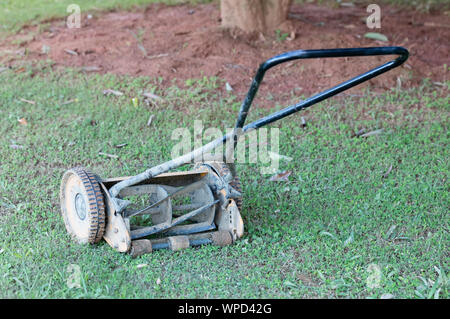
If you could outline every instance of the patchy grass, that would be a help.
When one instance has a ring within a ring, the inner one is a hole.
[[[69,0],[5,0],[0,2],[0,31],[4,31],[13,32],[17,31],[26,24],[38,25],[43,21],[54,18],[59,18],[67,16],[74,12],[67,13],[68,6],[75,3],[80,6],[81,12],[83,14],[94,11],[116,9],[128,9],[145,5],[150,3],[163,2],[168,4],[193,3],[201,3],[210,2],[211,0],[131,0],[79,0],[75,1]]]
[[[280,130],[280,154],[294,158],[291,162],[282,161],[280,171],[292,171],[288,182],[269,182],[269,176],[261,175],[258,164],[237,165],[244,189],[244,208],[242,213],[246,228],[245,237],[234,245],[223,248],[208,246],[176,252],[158,251],[133,260],[127,255],[116,253],[104,242],[97,246],[81,246],[72,242],[67,234],[60,216],[58,195],[61,176],[67,168],[82,164],[104,177],[134,174],[170,158],[171,147],[179,141],[170,139],[173,129],[179,127],[193,128],[193,119],[203,119],[205,127],[217,127],[222,130],[233,125],[240,103],[234,96],[216,89],[225,85],[219,78],[207,78],[189,81],[186,91],[175,86],[161,92],[155,79],[82,74],[75,70],[54,71],[44,63],[19,73],[9,70],[0,73],[0,149],[0,297],[39,298],[105,297],[128,298],[210,298],[214,297],[269,298],[379,298],[386,293],[398,298],[448,298],[449,240],[449,165],[449,108],[448,87],[436,87],[430,82],[411,90],[393,89],[383,94],[367,91],[361,96],[342,95],[275,124]],[[136,107],[131,100],[145,90],[162,96],[166,102],[148,106],[141,99]],[[77,265],[81,272],[81,288],[69,288],[67,282],[73,275],[70,264]],[[383,133],[365,138],[351,137],[363,127],[368,132],[383,128]],[[125,92],[122,97],[104,96],[102,92],[108,88]],[[250,114],[251,120],[269,112],[255,107]],[[99,150],[120,156],[118,161],[98,155]],[[155,117],[150,128],[145,124],[152,113]],[[300,116],[306,117],[307,127],[301,128]],[[113,145],[129,143],[119,150]]]
[[[414,8],[419,11],[425,12],[429,12],[431,10],[448,10],[450,7],[448,0],[380,0],[375,3],[381,6],[386,5],[392,5],[400,7],[410,8]],[[366,6],[370,4],[374,3],[374,1],[368,0],[351,0],[347,1],[325,0],[315,0],[316,3],[331,6],[336,8],[354,5],[359,6],[363,5]],[[307,0],[294,0],[295,3],[314,2]]]

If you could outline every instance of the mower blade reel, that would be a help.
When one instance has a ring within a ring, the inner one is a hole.
[[[202,213],[219,202],[218,200],[215,201],[204,206],[198,209],[174,219],[173,219],[172,223],[164,223],[161,225],[157,225],[138,229],[131,231],[131,238],[136,239],[144,237],[161,232],[169,229],[181,223]]]

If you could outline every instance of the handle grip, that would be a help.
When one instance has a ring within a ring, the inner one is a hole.
[[[408,50],[402,47],[371,47],[369,48],[355,48],[335,49],[313,50],[300,50],[288,52],[271,58],[261,64],[253,80],[250,88],[245,99],[242,104],[235,127],[237,129],[242,129],[244,132],[250,129],[255,129],[271,123],[315,104],[348,89],[373,78],[403,64],[408,58],[409,54]],[[262,118],[254,122],[243,127],[250,107],[262,81],[266,72],[271,68],[277,65],[290,61],[300,59],[323,58],[349,57],[364,56],[378,56],[380,55],[398,55],[399,57],[393,60],[359,75],[351,79],[311,97],[294,105],[285,108],[268,116]]]

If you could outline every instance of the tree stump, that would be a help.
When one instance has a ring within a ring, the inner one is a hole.
[[[267,33],[275,30],[286,21],[292,0],[221,0],[221,12],[222,26],[226,28],[232,28],[236,27],[247,32],[258,32]]]

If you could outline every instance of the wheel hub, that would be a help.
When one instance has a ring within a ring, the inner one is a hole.
[[[75,197],[75,209],[78,216],[81,220],[85,220],[86,216],[86,206],[84,198],[81,193],[77,193]]]

